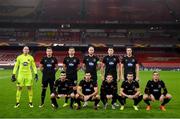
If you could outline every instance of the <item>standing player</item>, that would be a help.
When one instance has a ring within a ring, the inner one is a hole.
[[[58,103],[57,105],[56,98],[60,99],[58,98],[64,98],[68,97],[71,98],[70,108],[72,109],[73,107],[74,97],[74,93],[73,86],[71,85],[69,85],[69,80],[66,79],[66,73],[63,71],[61,71],[61,75],[59,79],[55,81],[54,87],[54,91],[52,92],[51,97],[54,101],[55,99],[54,107],[57,108],[58,108]]]
[[[80,101],[94,101],[94,109],[97,110],[97,106],[100,100],[100,98],[98,94],[98,90],[97,83],[94,83],[91,78],[91,74],[88,72],[85,73],[85,78],[82,80],[81,80],[77,89],[76,100],[77,98],[78,108],[76,109],[80,109],[81,108],[81,104]]]
[[[103,58],[101,70],[102,73],[101,74],[102,78],[101,76],[102,80],[106,79],[107,75],[108,74],[112,74],[115,86],[116,86],[116,90],[117,88],[117,81],[119,81],[120,71],[120,65],[119,58],[115,56],[114,55],[114,51],[113,47],[109,47],[108,50],[108,55]],[[114,105],[118,106],[116,103]],[[104,72],[104,68],[105,70],[105,75]],[[117,94],[117,89],[116,92]]]
[[[132,52],[132,48],[128,47],[126,49],[126,56],[124,57],[123,58],[121,62],[121,79],[123,80],[127,80],[127,75],[129,72],[133,73],[134,79],[134,80],[138,81],[139,79],[139,65],[137,61],[133,55]]]
[[[76,57],[75,56],[75,49],[72,47],[70,47],[68,51],[69,56],[65,57],[63,63],[63,69],[65,70],[67,79],[72,83],[73,86],[74,84],[77,85],[78,75],[77,73],[80,68],[80,60]],[[68,97],[65,98],[65,102],[63,106],[64,107],[65,107],[69,104],[67,104],[68,100]],[[75,87],[74,88],[75,90]]]
[[[26,86],[28,90],[29,100],[29,107],[33,108],[32,98],[33,100],[33,92],[32,88],[33,82],[32,69],[35,75],[35,79],[36,81],[38,80],[37,69],[35,64],[34,59],[30,54],[29,56],[29,47],[25,46],[23,49],[23,54],[22,54],[17,57],[15,65],[13,71],[12,80],[13,82],[16,81],[16,73],[17,75],[17,85],[16,102],[16,106],[15,104],[14,108],[18,108],[20,105],[20,100],[22,89],[25,85]]]
[[[104,109],[105,109],[107,108],[108,100],[112,99],[111,105],[112,104],[112,109],[115,109],[115,106],[113,104],[114,104],[116,100],[118,95],[117,95],[116,91],[117,91],[116,87],[117,88],[114,83],[115,83],[113,80],[113,78],[111,74],[108,74],[105,81],[104,79],[101,86],[101,87],[100,91],[101,89],[100,95],[101,101],[102,101],[104,105]]]
[[[42,72],[42,85],[41,100],[41,105],[39,106],[40,108],[44,106],[44,99],[45,101],[46,91],[49,84],[50,89],[50,93],[52,93],[55,79],[55,76],[58,69],[58,63],[57,59],[53,56],[53,52],[51,47],[48,47],[46,50],[46,56],[41,59],[40,64],[40,69]],[[53,99],[52,101],[52,106],[53,104]]]
[[[85,71],[86,72],[90,72],[91,74],[91,78],[93,81],[93,82],[97,83],[97,69],[101,68],[100,67],[99,58],[94,55],[94,47],[92,46],[91,45],[88,49],[88,55],[84,57],[83,62],[83,68]],[[83,106],[84,107],[88,105],[86,101]]]
[[[133,73],[128,73],[127,76],[127,80],[123,81],[122,85],[121,86],[119,101],[121,103],[121,107],[120,110],[124,110],[124,106],[126,98],[133,99],[134,101],[134,107],[133,105],[134,110],[136,110],[137,112],[138,108],[137,106],[138,104],[142,99],[144,97],[140,94],[139,83],[137,81],[133,80],[134,76],[133,78]]]
[[[145,93],[143,97],[144,100],[147,105],[147,106],[146,110],[150,110],[151,109],[150,102],[148,101],[152,101],[155,102],[153,101],[158,100],[163,103],[161,104],[160,108],[162,111],[166,111],[165,104],[166,104],[171,100],[172,96],[169,94],[168,93],[167,89],[164,82],[163,81],[159,79],[159,73],[156,71],[154,71],[153,74],[153,79],[148,81],[148,82],[145,89]],[[163,93],[162,91],[163,89]]]

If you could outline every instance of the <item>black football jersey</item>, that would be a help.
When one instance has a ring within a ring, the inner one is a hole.
[[[78,65],[80,64],[80,60],[76,57],[65,57],[63,63],[64,64],[66,65],[66,74],[68,75],[72,75],[77,74]]]
[[[92,81],[88,82],[83,79],[83,80],[80,81],[79,86],[83,87],[82,88],[82,93],[85,95],[89,95],[93,93],[95,91],[94,88],[97,87],[97,84]]]
[[[135,74],[136,70],[136,64],[138,64],[137,60],[132,56],[133,57],[129,57],[125,56],[125,58],[124,56],[121,62],[124,66],[124,74],[133,73],[135,76],[136,72]]]
[[[139,83],[138,82],[133,80],[130,84],[126,79],[126,81],[122,81],[124,82],[122,83],[121,88],[123,88],[123,92],[128,95],[134,95],[136,93],[136,89],[139,88]]]
[[[46,57],[43,57],[40,62],[43,66],[43,75],[48,76],[46,77],[50,76],[54,76],[55,74],[55,68],[58,63],[57,59],[54,57],[49,57],[49,59],[46,55]]]
[[[118,57],[114,56],[106,56],[103,58],[103,62],[105,65],[105,78],[108,73],[109,73],[113,75],[113,79],[117,79],[117,66],[119,62],[119,61]]]
[[[99,61],[99,58],[95,56],[90,57],[89,55],[87,56],[85,56],[83,60],[84,65],[85,63],[86,72],[90,72],[92,76],[93,75],[97,75],[97,69],[96,69],[98,61]]]

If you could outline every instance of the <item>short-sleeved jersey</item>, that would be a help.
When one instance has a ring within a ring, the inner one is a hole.
[[[13,70],[13,74],[17,74],[16,73],[18,69],[18,75],[32,75],[32,69],[36,75],[37,74],[37,70],[34,59],[31,55],[27,54],[29,55],[27,55],[22,54],[18,56],[16,60],[15,65]]]
[[[125,82],[124,80],[121,86],[122,89],[123,87],[123,92],[128,95],[134,95],[137,91],[135,90],[139,88],[139,83],[138,82],[133,80],[130,84],[127,80]]]
[[[67,94],[71,88],[69,84],[69,81],[66,79],[65,81],[61,81],[59,78],[58,80],[56,80],[54,85],[55,89],[53,89],[59,93],[57,94]]]
[[[124,74],[133,73],[135,76],[136,72],[136,64],[138,64],[137,59],[136,61],[135,57],[131,56],[133,57],[129,57],[125,56],[125,58],[124,56],[121,62],[124,66]]]
[[[117,78],[117,66],[119,62],[119,58],[115,56],[106,56],[103,58],[103,62],[105,65],[105,76],[109,73],[113,75],[113,78]]]
[[[166,90],[165,91],[164,93],[167,93],[167,90],[165,84],[162,80],[157,81],[159,82],[152,81],[154,80],[149,80],[146,86],[146,91],[147,89],[149,93],[155,95],[161,95],[162,93],[162,89]]]
[[[92,76],[93,75],[97,75],[97,69],[96,69],[99,59],[98,57],[94,56],[92,56],[92,57],[88,55],[89,56],[85,56],[83,60],[84,65],[85,63],[86,72],[90,72]]]
[[[98,86],[97,85],[97,84],[92,81],[88,82],[84,80],[86,79],[84,79],[80,81],[79,86],[82,87],[82,93],[85,95],[89,95],[93,93],[94,93],[95,90],[93,89]]]
[[[104,95],[114,95],[115,94],[117,89],[115,85],[114,81],[113,81],[109,83],[108,84],[107,80],[105,80],[102,82],[101,89],[101,94]]]
[[[65,63],[66,69],[66,74],[69,75],[73,75],[77,74],[78,65],[80,64],[80,60],[76,57],[71,57],[67,56],[69,57],[65,57],[63,63],[64,65]]]
[[[42,71],[44,76],[49,77],[55,76],[55,70],[56,66],[58,63],[57,59],[54,57],[49,57],[49,58],[46,56],[42,58],[40,62],[43,66],[43,71]]]

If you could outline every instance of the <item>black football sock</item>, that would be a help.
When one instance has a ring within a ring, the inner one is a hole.
[[[168,103],[171,99],[164,99],[164,100],[161,105],[163,106]]]
[[[149,99],[145,99],[144,101],[149,107],[150,105],[150,100]]]
[[[46,94],[46,89],[42,89],[41,98],[41,104],[44,104],[44,102]]]
[[[134,99],[134,105],[137,106],[139,102],[143,99],[143,96],[142,95],[140,96],[139,97]]]

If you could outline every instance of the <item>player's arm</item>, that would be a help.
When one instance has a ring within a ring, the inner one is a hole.
[[[78,63],[77,61],[78,64],[77,71],[81,69],[81,64],[79,59],[77,59]]]
[[[150,86],[150,82],[149,80],[145,88],[144,93],[148,95],[150,95],[149,86]]]
[[[139,79],[139,64],[136,64],[136,81],[140,80]]]
[[[43,64],[40,63],[39,66],[40,71],[43,71],[44,67],[43,68]]]
[[[94,93],[93,93],[88,96],[92,97],[97,95],[98,93],[98,87],[94,87]]]
[[[32,68],[34,72],[34,74],[37,74],[37,69],[33,56],[32,58],[32,62],[31,60],[32,64]]]
[[[37,68],[33,57],[32,56],[31,65],[31,66],[35,75],[35,80],[38,81],[38,79]]]
[[[12,82],[16,81],[16,74],[20,64],[19,57],[17,57],[16,60],[13,70],[13,73],[11,79]]]
[[[121,73],[120,72],[120,63],[118,63],[117,66],[117,81],[120,81],[121,74],[120,76]]]
[[[168,92],[164,82],[162,80],[162,85],[163,93],[162,93],[165,97]]]
[[[77,92],[79,95],[84,97],[85,96],[82,92],[82,87],[80,86],[77,87]]]
[[[104,80],[104,74],[105,70],[104,72],[105,68],[105,65],[102,61],[101,66],[101,79]]]
[[[133,96],[134,97],[136,97],[140,95],[140,88],[136,88],[136,90],[135,88],[136,92]]]
[[[128,97],[130,96],[128,95],[125,93],[124,92],[124,88],[121,88],[120,90],[120,94],[123,96]]]
[[[13,75],[15,75],[16,74],[20,64],[20,60],[18,56],[16,59],[16,60],[13,70]]]
[[[103,80],[101,87],[100,91],[101,89],[101,92],[100,93],[104,95],[106,95],[106,94],[105,86],[103,85],[105,85]]]
[[[124,67],[124,64],[122,63],[120,63],[120,74],[121,80],[124,80],[124,69],[123,71]]]
[[[66,59],[64,57],[63,65],[63,69],[65,72],[67,67],[66,66]]]
[[[55,71],[56,73],[59,69],[58,62],[56,58],[55,59]]]

